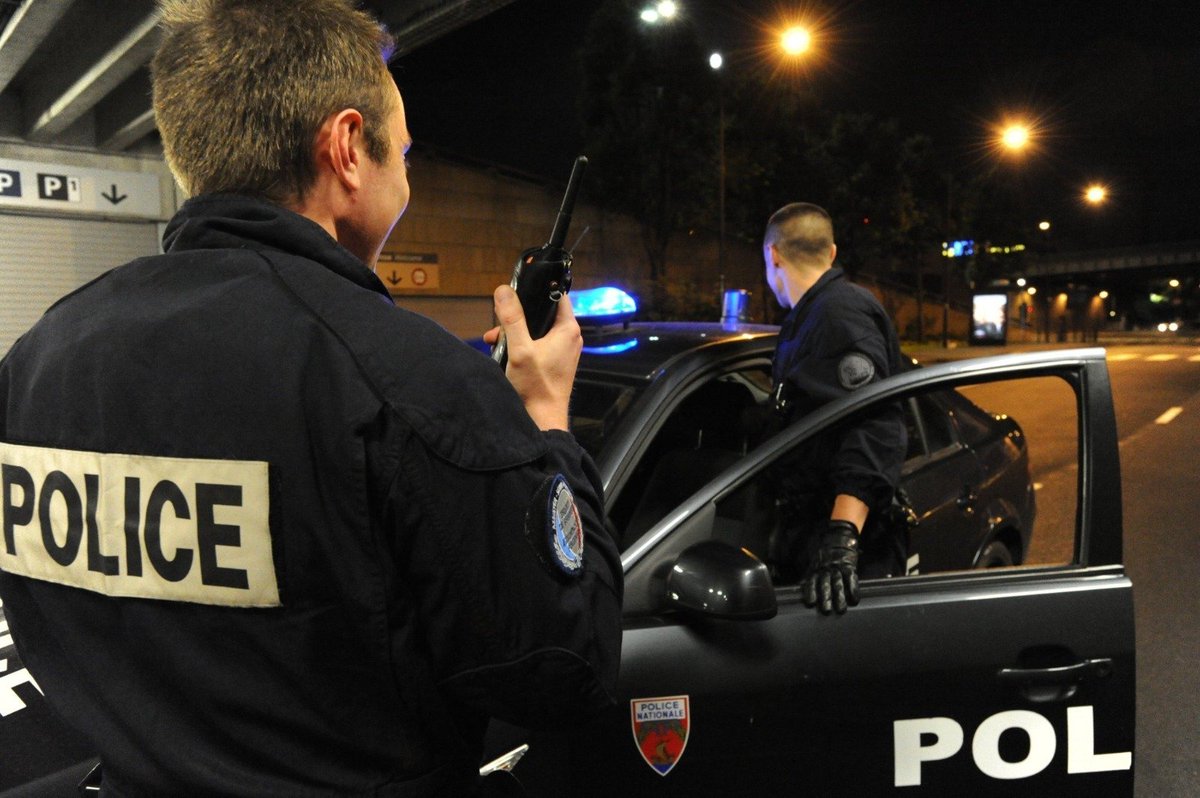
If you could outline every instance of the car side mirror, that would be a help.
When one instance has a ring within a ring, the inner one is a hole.
[[[667,600],[670,607],[692,614],[733,620],[764,620],[776,616],[777,604],[773,585],[767,566],[750,552],[716,540],[706,540],[692,545],[681,553],[672,566],[666,580]]]

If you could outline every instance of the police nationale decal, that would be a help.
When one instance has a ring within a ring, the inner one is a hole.
[[[631,717],[634,740],[644,761],[660,775],[666,776],[679,761],[686,747],[690,728],[689,713],[689,697],[685,695],[637,699],[631,700]]]
[[[245,607],[280,606],[271,545],[267,464],[263,462],[167,458],[44,448],[0,443],[0,570],[108,595]]]
[[[583,561],[584,538],[581,520],[574,497],[564,477],[560,474],[545,481],[535,496],[533,506],[526,519],[526,535],[542,562],[554,572],[568,576],[576,576],[582,571]]]

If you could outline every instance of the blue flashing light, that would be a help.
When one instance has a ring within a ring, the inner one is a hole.
[[[568,294],[574,312],[577,318],[584,319],[607,317],[630,316],[638,311],[636,301],[631,295],[616,287],[607,286],[571,292]]]
[[[634,348],[638,345],[638,339],[631,339],[619,343],[602,346],[584,346],[582,351],[585,353],[599,355],[610,355],[622,353]]]

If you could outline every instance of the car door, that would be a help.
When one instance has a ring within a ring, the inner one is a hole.
[[[531,751],[517,771],[534,795],[834,795],[1132,795],[1134,665],[1131,585],[1122,568],[1120,492],[1116,437],[1107,373],[1101,350],[1005,356],[936,366],[892,378],[824,408],[763,445],[687,499],[627,550],[624,646],[616,707],[581,732],[530,735]],[[844,615],[824,617],[803,605],[795,585],[772,584],[767,565],[746,552],[770,537],[771,501],[762,481],[771,464],[810,437],[889,402],[965,384],[998,379],[1016,385],[1033,376],[1066,381],[1076,399],[1077,418],[1061,420],[1079,431],[1074,464],[1044,478],[1071,481],[1052,489],[1077,498],[1076,512],[1060,514],[1054,528],[1038,527],[1034,535],[1063,537],[1075,552],[1069,563],[931,573],[863,582],[861,603]]]

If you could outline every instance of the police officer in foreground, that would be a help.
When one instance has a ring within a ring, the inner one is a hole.
[[[490,716],[534,728],[578,720],[611,703],[620,649],[621,562],[602,521],[601,487],[591,461],[567,431],[567,405],[582,339],[566,302],[548,336],[531,342],[514,292],[497,288],[495,309],[510,346],[507,378],[494,364],[428,320],[395,307],[372,267],[409,197],[405,153],[410,143],[401,98],[385,64],[391,43],[376,22],[344,0],[171,0],[162,4],[163,38],[152,63],[155,109],[168,164],[190,198],[166,227],[164,253],[113,270],[56,303],[0,362],[0,459],[3,469],[0,595],[22,656],[53,708],[94,742],[107,795],[466,795],[476,791],[483,730]]]
[[[883,412],[836,429],[808,443],[777,472],[783,495],[782,537],[773,556],[784,574],[801,577],[804,602],[827,614],[858,603],[858,578],[903,574],[906,557],[906,526],[893,520],[890,511],[906,449],[906,433],[900,408],[892,405]],[[834,263],[837,252],[830,215],[819,206],[794,202],[776,211],[767,222],[763,246],[766,281],[782,307],[790,309],[783,323],[773,365],[775,410],[783,423],[800,418],[824,404],[898,371],[902,362],[896,332],[884,309],[870,292],[850,282]]]

